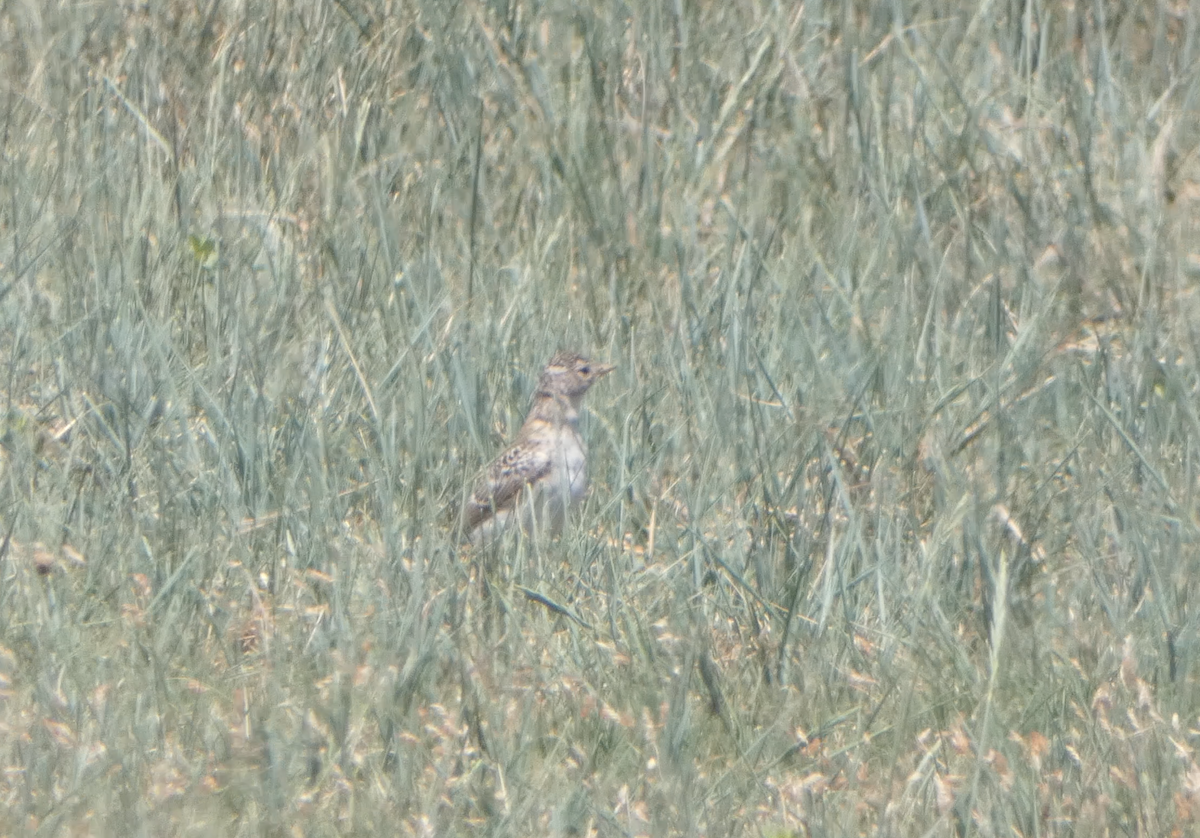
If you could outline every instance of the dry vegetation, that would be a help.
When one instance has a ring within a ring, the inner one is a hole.
[[[661,4],[244,2],[5,5],[0,11],[0,398],[0,834],[57,835],[1062,836],[1194,834],[1200,819],[1197,496],[1200,421],[1200,15],[1188,2],[665,3]],[[516,538],[475,554],[457,546],[444,514],[524,413],[534,372],[556,348],[578,348],[621,365],[589,401],[594,490],[574,526],[558,541]]]

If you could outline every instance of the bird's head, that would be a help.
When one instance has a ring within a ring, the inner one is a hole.
[[[615,369],[614,365],[589,360],[575,353],[559,352],[554,356],[543,370],[539,379],[538,388],[538,395],[576,397],[582,396],[595,382]]]

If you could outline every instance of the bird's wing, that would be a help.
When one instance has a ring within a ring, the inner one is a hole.
[[[517,442],[505,451],[492,463],[484,477],[477,486],[465,509],[465,523],[468,528],[473,528],[490,515],[509,504],[524,487],[548,474],[552,468],[551,460],[544,447],[521,442]]]

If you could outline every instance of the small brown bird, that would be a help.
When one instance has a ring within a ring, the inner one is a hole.
[[[541,372],[530,410],[515,440],[487,469],[463,510],[462,521],[470,541],[477,544],[489,541],[501,532],[517,517],[527,532],[537,527],[558,535],[562,530],[568,508],[582,498],[587,491],[586,453],[578,427],[581,398],[595,382],[616,368],[612,365],[591,361],[576,354],[559,351]]]

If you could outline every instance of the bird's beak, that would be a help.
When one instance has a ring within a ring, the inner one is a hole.
[[[593,371],[593,376],[596,378],[600,378],[616,369],[616,365],[612,364],[597,363],[593,363],[592,367]]]

